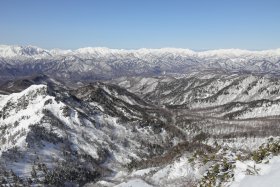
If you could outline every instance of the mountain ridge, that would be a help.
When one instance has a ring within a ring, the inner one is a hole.
[[[150,48],[128,49],[116,49],[104,47],[84,47],[72,50],[68,49],[56,49],[58,48],[47,50],[49,49],[44,49],[39,47],[30,45],[26,46],[18,45],[0,45],[0,56],[5,58],[9,57],[12,58],[18,56],[28,56],[30,57],[40,55],[39,57],[44,58],[53,57],[59,55],[64,56],[62,55],[67,55],[88,54],[93,54],[93,55],[97,54],[101,55],[116,54],[139,54],[137,55],[153,53],[155,54],[170,53],[184,55],[205,56],[226,55],[231,56],[231,55],[235,56],[246,55],[280,55],[280,48],[263,50],[251,50],[235,48],[218,49],[198,51],[193,50],[186,48],[175,48],[171,47],[155,48]]]
[[[30,46],[25,47],[15,46],[6,46],[2,45],[0,48],[0,78],[3,80],[11,80],[15,78],[39,74],[45,74],[49,76],[65,82],[89,82],[99,80],[105,80],[117,78],[125,76],[151,76],[181,74],[189,74],[195,72],[200,72],[211,71],[215,73],[219,72],[226,73],[236,73],[241,74],[245,73],[258,74],[267,74],[275,76],[280,76],[280,49],[261,51],[252,51],[236,49],[228,49],[197,52],[187,49],[173,48],[151,49],[127,50],[103,48],[82,48],[75,50],[61,50],[57,49],[51,50],[47,50]]]

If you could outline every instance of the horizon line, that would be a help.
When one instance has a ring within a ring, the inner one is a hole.
[[[235,48],[223,48],[203,49],[198,49],[186,48],[169,46],[156,48],[140,47],[142,48],[114,48],[103,46],[87,46],[75,48],[61,48],[57,47],[49,48],[42,47],[35,45],[31,45],[11,44],[0,44],[0,47],[5,47],[3,46],[10,47],[31,47],[41,49],[48,51],[54,50],[71,51],[76,51],[80,49],[106,49],[110,50],[129,51],[149,50],[157,50],[168,49],[187,50],[195,52],[205,52],[209,51],[228,50],[236,50],[252,52],[258,52],[267,51],[280,50],[280,47],[276,48],[260,49],[255,49]]]

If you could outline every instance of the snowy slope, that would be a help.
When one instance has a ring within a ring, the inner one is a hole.
[[[230,186],[235,187],[252,187],[256,186],[263,187],[272,186],[270,187],[275,187],[279,186],[280,168],[280,162],[279,155],[278,157],[274,157],[270,159],[268,164],[258,164],[255,166],[259,171],[259,175],[245,175],[246,167],[247,169],[248,165],[254,165],[251,163],[244,163],[238,162],[236,168],[237,166],[236,173],[236,178],[235,182]]]
[[[130,180],[126,182],[121,183],[121,184],[116,185],[116,187],[152,187],[152,186],[148,184],[144,181],[140,179],[134,179]]]
[[[55,176],[68,175],[64,170],[62,171],[61,164],[70,170],[69,172],[78,172],[74,169],[82,169],[85,173],[80,173],[81,179],[79,177],[72,179],[74,184],[84,184],[87,182],[93,181],[103,175],[107,175],[129,163],[133,159],[138,159],[148,157],[157,153],[151,148],[155,145],[158,145],[160,151],[168,150],[171,139],[180,141],[180,137],[174,137],[172,128],[168,128],[164,121],[164,115],[154,110],[150,110],[151,106],[147,104],[136,96],[115,86],[98,83],[94,85],[76,90],[66,90],[62,87],[51,87],[44,85],[33,85],[18,93],[1,96],[0,107],[0,155],[1,159],[0,166],[0,177],[4,175],[3,171],[8,171],[12,170],[15,175],[24,179],[23,182],[27,182],[27,177],[31,177],[34,167],[42,180],[51,184],[57,185],[59,181],[50,178],[53,174],[55,168]],[[8,177],[4,180],[13,181],[13,179]],[[65,176],[64,182],[70,179]],[[39,170],[44,166],[43,173]],[[112,108],[112,102],[116,105]],[[70,159],[72,162],[65,162]],[[37,180],[33,177],[33,182]]]
[[[6,130],[10,132],[1,136],[2,139],[7,139],[8,141],[1,145],[1,150],[0,154],[10,148],[14,146],[24,147],[26,143],[21,134],[25,134],[28,133],[29,126],[38,123],[41,119],[43,115],[41,112],[45,102],[49,99],[53,99],[51,97],[46,95],[46,86],[42,85],[32,86],[22,92],[18,94],[12,94],[8,96],[4,96],[0,103],[1,116],[0,127],[7,127]],[[35,97],[36,94],[41,94],[37,97]],[[13,137],[11,142],[9,137]]]
[[[163,105],[171,107],[181,107],[196,110],[201,110],[205,114],[217,117],[234,118],[239,119],[256,118],[272,116],[279,116],[280,82],[278,78],[265,76],[249,75],[245,75],[229,74],[231,75],[212,74],[201,76],[200,73],[194,73],[190,75],[179,77],[168,76],[146,77],[129,77],[116,79],[111,82],[129,90],[143,98],[145,100],[158,105]]]

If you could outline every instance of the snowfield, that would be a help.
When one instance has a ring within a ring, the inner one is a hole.
[[[140,179],[132,179],[126,182],[124,182],[115,186],[116,187],[154,187],[148,184],[144,181]]]
[[[236,167],[237,167],[235,171],[235,182],[230,186],[235,187],[257,187],[255,186],[262,187],[277,187],[280,185],[279,181],[280,175],[280,158],[279,156],[269,159],[269,164],[255,164],[251,162],[247,162],[241,163],[243,162],[237,162]],[[246,170],[248,166],[253,167],[255,167],[258,171],[259,175],[245,175]]]

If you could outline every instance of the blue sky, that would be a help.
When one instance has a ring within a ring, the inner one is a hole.
[[[237,48],[258,50],[265,49],[280,48],[280,0],[274,0],[155,0],[43,0],[2,0],[0,3],[0,44],[36,45],[45,48],[54,48],[73,49],[86,46],[133,49],[138,48],[150,48],[173,47],[188,48],[196,50],[202,50],[224,48]]]

